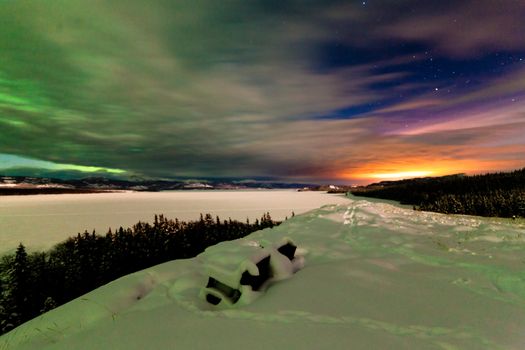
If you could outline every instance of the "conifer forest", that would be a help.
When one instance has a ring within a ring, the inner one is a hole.
[[[222,241],[238,239],[258,230],[272,227],[281,223],[272,220],[268,212],[253,223],[236,221],[231,219],[222,221],[217,216],[214,220],[210,214],[201,215],[200,220],[187,222],[169,219],[161,215],[155,215],[153,224],[140,222],[127,229],[121,227],[115,231],[110,230],[104,235],[87,231],[58,244],[48,252],[27,252],[23,244],[19,245],[14,254],[4,255],[0,261],[0,335],[33,318],[122,276],[171,260],[190,258],[204,251],[208,247]]]

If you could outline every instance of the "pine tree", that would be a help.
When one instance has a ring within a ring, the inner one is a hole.
[[[163,215],[156,216],[155,225],[139,222],[130,229],[120,228],[114,232],[110,230],[103,236],[92,233],[85,232],[56,245],[49,253],[34,253],[29,256],[21,243],[15,254],[7,255],[0,259],[0,335],[39,314],[50,310],[114,279],[156,264],[179,258],[190,258],[200,253],[209,246],[221,241],[236,239],[262,228],[280,224],[271,219],[269,213],[265,213],[261,220],[251,224],[229,219],[222,222],[218,217],[214,220],[210,214],[202,215],[198,221],[184,222],[166,219]]]
[[[52,297],[47,297],[44,302],[42,309],[41,308],[40,313],[44,313],[53,309],[57,307],[57,305],[55,301]]]
[[[21,242],[17,249],[8,274],[9,287],[7,291],[7,302],[8,300],[7,317],[8,321],[7,328],[15,327],[29,318],[30,311],[29,308],[29,290],[28,286],[29,282],[29,273],[30,273],[27,254],[24,246]]]

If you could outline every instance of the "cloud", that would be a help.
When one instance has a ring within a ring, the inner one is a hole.
[[[255,22],[272,24],[272,19],[258,18],[254,10],[247,11],[248,19],[243,19],[244,13],[230,15],[224,12],[213,13],[217,6],[210,2],[187,17],[163,11],[160,3],[145,12],[134,1],[125,12],[101,2],[87,8],[76,1],[61,7],[60,16],[53,15],[54,8],[35,3],[36,8],[18,8],[19,15],[29,19],[35,12],[43,16],[42,20],[28,22],[16,30],[34,38],[43,47],[59,47],[63,54],[55,62],[50,56],[45,78],[40,81],[29,80],[34,86],[27,102],[23,88],[6,90],[10,97],[24,102],[4,105],[4,111],[13,115],[12,119],[6,119],[7,129],[0,143],[1,150],[5,153],[25,155],[57,162],[114,167],[165,175],[217,173],[225,175],[258,173],[273,169],[279,176],[286,172],[278,157],[253,147],[246,151],[250,144],[279,143],[272,129],[283,127],[287,120],[300,119],[352,104],[364,103],[378,96],[365,88],[370,84],[392,78],[369,75],[370,66],[364,65],[342,69],[335,74],[317,73],[277,52],[287,45],[273,36],[280,31],[280,21],[266,33],[259,33],[249,18],[255,17]],[[19,56],[28,58],[17,66],[22,73],[37,57],[29,58],[33,49],[28,44],[19,48]],[[5,73],[11,85],[21,85],[29,76],[16,77],[8,69]],[[223,23],[228,16],[240,21],[234,26]],[[250,40],[269,45],[253,48]],[[64,62],[70,71],[61,70]],[[297,162],[307,160],[297,155]]]
[[[525,44],[522,36],[525,26],[522,19],[525,15],[525,4],[519,0],[501,1],[485,0],[445,1],[387,0],[379,2],[371,2],[364,8],[359,2],[353,3],[344,2],[328,8],[324,11],[324,26],[330,28],[339,28],[339,36],[347,43],[362,47],[378,47],[382,44],[391,46],[394,39],[399,45],[421,44],[431,48],[435,55],[446,55],[458,58],[472,57],[489,52],[505,50],[509,51],[524,50]]]
[[[0,100],[0,152],[56,163],[125,170],[134,173],[165,177],[190,176],[269,176],[303,178],[330,178],[351,171],[358,173],[371,166],[386,168],[427,157],[447,161],[447,154],[499,142],[487,129],[502,126],[509,144],[490,155],[499,159],[524,144],[524,139],[511,130],[523,123],[522,102],[510,107],[496,101],[523,90],[523,73],[491,80],[478,89],[450,96],[415,91],[428,88],[430,84],[411,80],[414,73],[407,66],[413,58],[401,49],[386,57],[365,56],[390,40],[397,44],[423,42],[452,57],[472,56],[487,49],[521,49],[523,44],[509,28],[522,28],[517,18],[523,6],[517,3],[515,12],[500,11],[485,20],[487,30],[476,22],[495,6],[487,1],[441,6],[418,5],[418,13],[405,13],[415,2],[386,1],[381,6],[365,8],[342,1],[281,2],[203,1],[198,3],[130,0],[85,2],[73,0],[65,2],[16,1],[0,3],[0,20],[5,27],[0,36]],[[341,65],[325,67],[320,49],[327,41],[353,49]],[[325,120],[319,117],[355,106],[373,106],[356,120]],[[446,23],[456,10],[461,21],[458,29]],[[473,107],[481,100],[491,108],[479,111]],[[471,151],[469,162],[479,158]],[[470,36],[461,26],[472,28]],[[516,163],[513,157],[504,164]]]
[[[427,12],[416,14],[407,11],[406,15],[377,29],[377,35],[383,37],[387,32],[386,36],[406,40],[431,43],[435,48],[436,53],[442,52],[458,57],[479,55],[486,51],[503,50],[511,51],[525,49],[525,43],[521,34],[525,29],[525,25],[522,20],[525,15],[525,4],[520,1],[511,1],[504,3],[488,0],[462,1],[454,6],[447,6],[447,2],[433,7]]]

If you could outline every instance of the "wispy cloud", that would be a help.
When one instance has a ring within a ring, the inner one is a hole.
[[[470,0],[459,3],[445,2],[433,2],[429,4],[428,11],[420,14],[409,11],[399,19],[378,28],[376,35],[382,37],[386,36],[406,40],[432,43],[436,51],[462,57],[479,55],[491,50],[522,50],[525,46],[522,34],[524,27],[522,19],[525,15],[525,4],[520,1],[499,2],[490,0]],[[417,8],[417,4],[413,2],[412,9]]]
[[[525,143],[519,131],[524,124],[525,69],[521,66],[487,75],[479,70],[479,85],[458,88],[458,82],[471,78],[436,78],[428,60],[435,56],[448,69],[459,59],[463,68],[488,52],[525,50],[522,34],[523,5],[517,1],[498,8],[490,1],[444,2],[388,1],[366,7],[344,1],[281,2],[277,4],[205,1],[197,3],[136,0],[88,3],[77,1],[54,3],[35,1],[0,3],[0,22],[6,24],[0,38],[0,153],[63,164],[116,169],[154,176],[246,176],[261,175],[312,179],[342,177],[350,178],[373,171],[395,171],[423,161],[470,172],[478,168],[519,166],[517,155]],[[474,151],[487,148],[483,155]],[[424,54],[431,47],[432,55]]]

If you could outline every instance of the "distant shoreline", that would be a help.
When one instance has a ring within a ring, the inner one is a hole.
[[[204,192],[245,191],[299,191],[295,188],[233,188],[229,189],[223,188],[205,189],[199,188],[192,189],[194,188],[167,190],[137,190],[115,189],[93,189],[57,188],[53,187],[51,188],[0,188],[0,197],[5,196],[34,195],[45,195],[68,194],[88,194],[111,193],[134,192],[147,192],[151,193],[166,192]],[[316,192],[322,192],[324,191],[313,190]]]
[[[102,193],[106,193],[119,192],[121,191],[110,190],[88,189],[64,188],[60,188],[53,187],[49,188],[0,188],[0,196],[6,196],[29,195],[41,195],[64,194],[81,194]]]
[[[4,176],[0,174],[0,195],[28,195],[51,194],[70,194],[130,191],[143,192],[155,192],[173,190],[217,190],[282,189],[321,190],[335,190],[340,188],[336,186],[325,186],[316,184],[298,183],[292,183],[262,180],[261,181],[251,180],[220,179],[210,180],[127,180],[91,177],[80,179],[65,179],[19,176]]]

